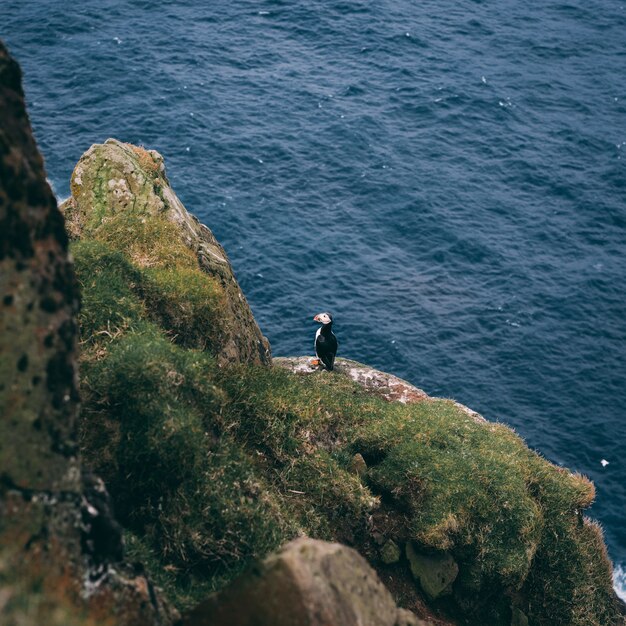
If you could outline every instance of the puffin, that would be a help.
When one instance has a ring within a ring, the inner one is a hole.
[[[313,320],[323,325],[316,332],[314,345],[316,354],[319,360],[312,363],[319,366],[320,360],[326,370],[331,371],[334,369],[334,363],[338,345],[337,339],[332,330],[332,317],[330,313],[324,312],[316,315]]]

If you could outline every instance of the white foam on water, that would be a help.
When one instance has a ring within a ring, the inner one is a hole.
[[[48,178],[46,178],[46,182],[47,182],[57,202],[57,205],[60,205],[64,203],[68,198],[68,197],[64,198],[60,197],[53,182]]]
[[[617,564],[614,568],[613,575],[613,585],[616,592],[619,597],[626,603],[626,566],[621,564]]]

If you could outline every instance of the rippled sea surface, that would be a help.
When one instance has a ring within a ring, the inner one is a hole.
[[[626,566],[626,3],[621,0],[547,0],[538,4],[507,0],[401,0],[158,1],[101,1],[3,0],[0,9],[0,34],[22,65],[32,124],[58,197],[68,196],[70,171],[89,145],[112,137],[158,149],[165,157],[170,181],[188,209],[209,225],[226,248],[256,316],[277,355],[311,354],[315,312],[332,311],[341,354],[402,376],[432,394],[456,398],[491,419],[506,422],[549,459],[592,477],[599,493],[591,514],[603,523],[614,563]]]

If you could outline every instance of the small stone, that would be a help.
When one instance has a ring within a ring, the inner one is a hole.
[[[400,558],[401,553],[400,549],[396,543],[390,538],[384,545],[381,550],[381,557],[382,561],[386,564],[390,564],[398,562]]]
[[[411,571],[414,577],[420,584],[425,593],[432,599],[451,593],[452,589],[452,584],[458,575],[459,569],[452,556],[446,553],[431,555],[422,554],[417,552],[412,542],[407,542],[406,550],[406,554],[410,564]]]
[[[360,453],[357,453],[352,457],[349,469],[350,469],[350,472],[359,476],[363,476],[367,470],[367,465],[363,457]]]

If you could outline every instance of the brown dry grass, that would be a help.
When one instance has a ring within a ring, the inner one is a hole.
[[[160,163],[155,160],[148,150],[147,150],[142,146],[138,146],[131,144],[127,144],[136,155],[140,165],[143,170],[149,172],[155,176],[159,175]]]

